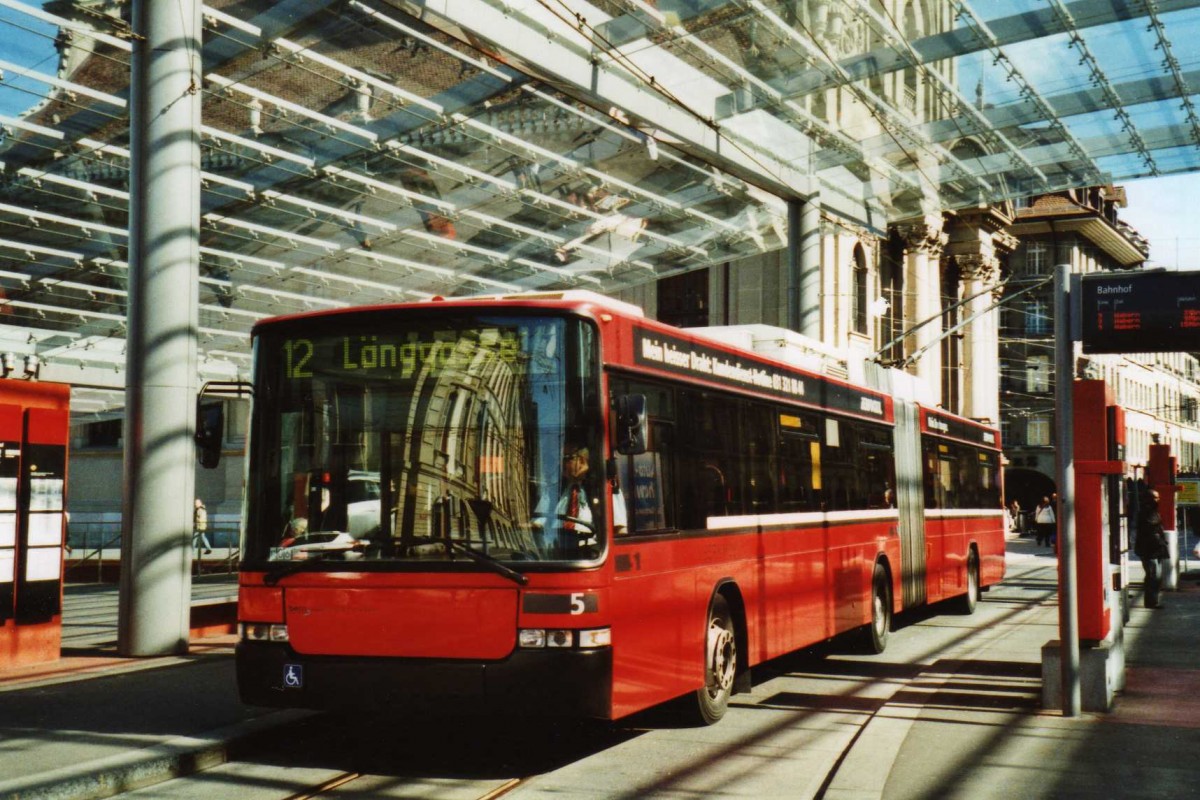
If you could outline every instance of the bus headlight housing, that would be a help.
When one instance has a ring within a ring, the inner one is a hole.
[[[611,629],[606,627],[604,628],[581,630],[579,633],[579,647],[584,648],[607,647],[612,645]]]
[[[286,624],[259,623],[247,622],[241,624],[241,638],[247,641],[266,642],[285,642],[290,640]]]
[[[585,630],[563,629],[519,629],[518,634],[518,646],[523,649],[554,648],[591,648],[611,646],[611,628],[598,628]]]

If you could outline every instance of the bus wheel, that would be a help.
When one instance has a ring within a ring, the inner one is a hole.
[[[877,654],[883,652],[886,648],[891,625],[892,612],[890,599],[891,595],[886,570],[882,564],[876,564],[874,569],[871,598],[871,622],[868,628],[869,638],[867,643],[869,652]]]
[[[980,596],[979,562],[976,551],[972,548],[969,552],[966,565],[967,591],[965,595],[959,598],[959,608],[962,613],[968,615],[973,614],[976,609]]]
[[[726,711],[736,676],[738,659],[734,624],[727,600],[719,594],[714,597],[709,611],[705,642],[704,670],[705,686],[696,691],[695,715],[698,722],[707,725],[714,724],[722,718]]]

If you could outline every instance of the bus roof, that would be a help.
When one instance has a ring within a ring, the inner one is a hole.
[[[619,300],[588,290],[565,290],[561,291],[448,297],[436,296],[424,300],[399,303],[386,303],[315,310],[273,317],[258,321],[253,327],[252,334],[260,327],[273,325],[299,319],[321,318],[366,312],[374,312],[390,310],[429,309],[443,303],[447,307],[474,307],[488,305],[520,305],[525,303],[543,306],[548,303],[558,307],[566,308],[590,306],[633,318],[644,318],[645,314],[639,306]]]

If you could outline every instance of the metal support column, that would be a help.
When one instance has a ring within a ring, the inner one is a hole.
[[[1061,683],[1062,687],[1062,709],[1064,716],[1073,717],[1081,714],[1080,653],[1077,584],[1076,532],[1074,502],[1075,477],[1073,415],[1074,347],[1071,329],[1072,298],[1070,290],[1071,270],[1070,265],[1060,265],[1056,267],[1054,286],[1055,302],[1055,336],[1056,472],[1059,502],[1057,507],[1059,557],[1058,566]]]
[[[190,554],[195,472],[193,436],[197,365],[200,166],[201,5],[193,0],[169,3],[135,0],[132,9],[134,32],[130,99],[131,145],[129,271],[125,446],[118,648],[123,656],[149,656],[187,652],[190,608]]]

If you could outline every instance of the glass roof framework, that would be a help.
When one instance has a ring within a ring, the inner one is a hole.
[[[583,288],[614,292],[664,276],[786,247],[787,199],[818,196],[823,208],[882,234],[889,222],[1064,188],[1195,170],[1199,167],[1200,0],[1016,0],[981,3],[962,0],[658,0],[444,0],[425,2],[259,0],[205,5],[202,101],[201,368],[205,378],[245,374],[249,328],[257,318],[298,310],[449,295]],[[13,0],[0,0],[0,38],[56,35],[63,55],[31,65],[0,60],[0,289],[0,349],[81,371],[72,382],[119,386],[124,356],[129,67],[132,32],[97,2],[55,2],[41,10]]]

